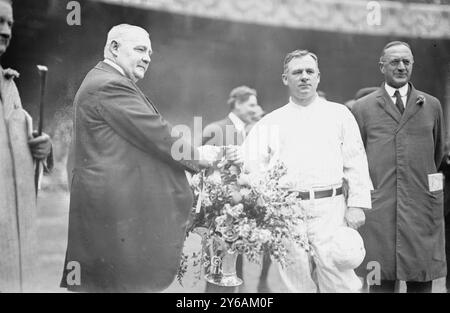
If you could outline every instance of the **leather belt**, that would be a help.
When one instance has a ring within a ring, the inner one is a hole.
[[[327,190],[313,191],[314,197],[314,199],[317,199],[329,197],[333,196],[333,189],[329,189]],[[310,195],[309,191],[307,192],[299,191],[297,197],[302,199],[303,200],[308,200],[310,199]],[[340,195],[344,192],[343,191],[342,187],[337,187],[339,188],[335,188],[335,192],[336,191],[335,195]]]

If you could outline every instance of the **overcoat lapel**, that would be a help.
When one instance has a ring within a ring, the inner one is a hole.
[[[389,115],[398,123],[398,127],[396,131],[397,132],[419,111],[422,107],[423,102],[417,101],[418,97],[418,93],[414,87],[411,83],[409,83],[411,92],[409,94],[406,107],[404,113],[402,114],[399,112],[388,93],[387,93],[383,83],[381,87],[378,92],[377,99],[378,103],[386,112]]]
[[[386,112],[389,115],[399,124],[402,117],[402,116],[393,103],[385,88],[384,87],[384,82],[381,87],[382,88],[379,88],[377,92],[378,92],[377,99],[378,105],[380,105]]]
[[[0,282],[0,291],[30,291],[33,287],[33,281],[35,277],[36,249],[36,196],[34,182],[31,178],[34,174],[33,158],[28,146],[28,126],[26,116],[23,110],[17,88],[12,78],[6,79],[0,66],[0,90],[1,98],[0,109],[4,114],[0,114],[1,132],[1,149],[6,149],[0,152],[0,160],[3,164],[0,168],[2,175],[8,176],[1,179],[0,184],[6,180],[6,184],[1,185],[3,190],[0,194],[0,207],[5,208],[9,212],[0,212],[0,217],[2,221],[2,227],[0,243],[0,250],[2,254],[0,265],[2,267],[0,276],[3,281]],[[7,273],[2,271],[7,268]]]
[[[401,129],[423,106],[423,102],[419,101],[417,101],[418,99],[418,93],[411,83],[409,87],[411,91],[408,97],[406,108],[404,112],[397,131]]]

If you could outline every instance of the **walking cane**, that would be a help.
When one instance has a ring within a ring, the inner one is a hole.
[[[42,135],[44,115],[44,101],[46,85],[46,77],[48,70],[47,66],[41,65],[37,65],[37,67],[40,77],[40,94],[39,113],[38,136]],[[36,160],[35,175],[34,180],[35,178],[36,197],[38,193],[39,178],[40,174],[41,162],[38,160]]]

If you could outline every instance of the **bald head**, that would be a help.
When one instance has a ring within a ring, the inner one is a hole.
[[[152,53],[151,43],[148,32],[140,27],[126,24],[122,24],[113,27],[108,33],[107,40],[104,50],[104,58],[112,61],[121,67],[127,76],[135,82],[138,80],[143,78],[146,71],[151,60],[150,57]]]
[[[110,45],[114,41],[118,43],[128,41],[133,38],[137,35],[147,37],[149,38],[149,33],[144,29],[140,27],[128,24],[120,24],[111,28],[108,33],[106,42],[104,50],[104,57],[107,58],[111,57],[109,50]]]
[[[392,50],[391,48],[394,47],[399,48],[396,46],[403,46],[403,49],[409,49],[407,50],[411,51],[411,49],[408,43],[401,41],[392,41],[385,45],[383,49],[382,50],[380,57],[380,62],[383,62],[385,57],[387,53],[387,51]],[[411,53],[412,55],[412,52]]]

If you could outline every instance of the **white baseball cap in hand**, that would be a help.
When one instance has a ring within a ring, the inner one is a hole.
[[[356,268],[363,262],[366,252],[364,246],[363,240],[359,233],[354,229],[346,226],[342,226],[337,229],[332,238],[330,244],[329,256],[333,261],[334,265],[341,271],[346,270],[351,270]]]

